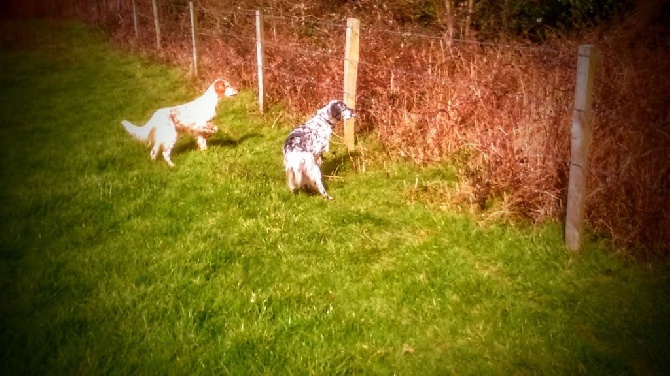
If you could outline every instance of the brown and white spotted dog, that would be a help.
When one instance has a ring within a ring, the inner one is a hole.
[[[156,111],[147,123],[143,126],[139,127],[126,120],[122,120],[122,124],[133,137],[143,142],[153,143],[153,147],[149,155],[153,161],[161,149],[163,157],[172,168],[174,164],[169,156],[177,140],[178,133],[188,133],[196,138],[199,148],[204,151],[207,147],[206,140],[219,130],[212,122],[216,114],[216,108],[221,98],[234,96],[238,93],[226,79],[216,79],[200,97],[188,103],[176,106],[163,108]]]
[[[331,201],[332,197],[327,193],[322,181],[321,168],[323,153],[329,151],[329,145],[334,123],[341,119],[345,120],[355,116],[355,112],[339,100],[332,100],[325,106],[317,111],[316,115],[292,131],[285,141],[283,148],[283,158],[289,189],[293,192],[305,188],[314,188],[325,198]]]

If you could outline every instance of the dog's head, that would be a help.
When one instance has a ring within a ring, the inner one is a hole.
[[[221,79],[217,79],[213,84],[214,88],[216,92],[219,97],[231,97],[239,93],[238,92],[238,91],[230,85],[230,84],[227,80]]]
[[[355,115],[354,110],[350,108],[346,105],[340,100],[332,100],[318,112],[322,114],[330,121],[336,121],[341,119],[346,120],[356,116]]]

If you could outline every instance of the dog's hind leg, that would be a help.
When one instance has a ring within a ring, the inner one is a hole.
[[[164,159],[171,168],[175,166],[171,159],[171,153],[176,143],[177,139],[177,132],[175,126],[171,126],[164,129],[161,133],[161,140],[163,140],[161,144],[163,151],[162,155]]]
[[[327,192],[322,182],[322,178],[321,171],[316,163],[310,166],[306,172],[309,178],[312,182],[315,187],[322,196],[328,200],[332,200],[333,199]]]
[[[175,138],[163,144],[163,151],[162,155],[164,159],[168,164],[171,168],[175,166],[171,159],[171,153],[176,143],[176,138]]]
[[[301,179],[299,179],[300,173],[296,174],[296,170],[295,172],[293,168],[287,168],[286,171],[288,189],[292,192],[294,192],[299,189],[300,189],[301,185]]]
[[[155,160],[159,151],[161,146],[160,143],[155,143],[151,151],[150,152],[150,156],[151,160]]]

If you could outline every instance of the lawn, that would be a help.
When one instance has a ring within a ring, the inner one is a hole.
[[[44,22],[0,23],[0,151],[0,218],[0,373],[11,375],[38,374],[470,374],[645,375],[670,373],[670,283],[668,261],[641,263],[625,259],[605,241],[589,236],[582,254],[566,252],[559,223],[532,227],[477,222],[474,216],[444,210],[414,191],[428,184],[455,181],[453,170],[446,166],[421,167],[386,160],[372,137],[361,139],[361,155],[349,157],[338,142],[326,157],[327,185],[335,200],[328,202],[318,195],[292,194],[286,189],[281,160],[281,143],[293,125],[277,110],[263,116],[257,114],[253,93],[247,89],[221,103],[216,121],[220,129],[207,151],[197,151],[194,139],[182,136],[173,155],[174,169],[161,160],[149,161],[149,148],[127,135],[119,123],[123,118],[142,125],[156,108],[193,99],[203,89],[174,68],[109,47],[103,36],[79,24]]]

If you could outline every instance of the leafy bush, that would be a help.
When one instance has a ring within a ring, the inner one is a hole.
[[[516,0],[499,1],[495,0],[482,0],[477,2],[473,22],[481,37],[488,39],[496,39],[503,35],[515,37],[520,37],[538,42],[545,40],[551,34],[579,31],[586,25],[593,25],[609,19],[631,5],[631,0],[620,1],[614,0],[597,1],[593,0],[560,0],[538,1]]]

